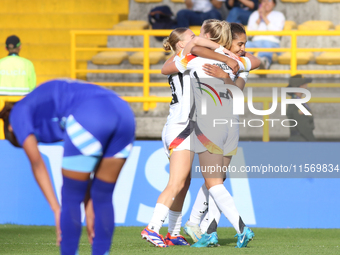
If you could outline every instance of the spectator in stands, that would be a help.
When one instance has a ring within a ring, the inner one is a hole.
[[[247,29],[249,31],[279,31],[283,30],[285,22],[285,18],[282,12],[272,10],[276,5],[276,0],[262,0],[258,10],[252,13],[249,19]],[[249,48],[280,48],[280,38],[277,36],[261,36],[254,36],[252,40],[247,42],[246,47]],[[268,70],[272,62],[273,52],[260,52],[258,56],[261,59],[262,67],[263,68]]]
[[[253,11],[257,10],[258,6],[258,0],[226,0],[226,6],[230,11],[227,17],[226,21],[230,22],[240,23],[247,26],[248,20]]]
[[[25,95],[33,90],[36,86],[36,76],[33,64],[30,60],[18,56],[21,48],[21,44],[20,40],[17,36],[13,35],[6,38],[6,48],[9,53],[7,57],[0,59],[0,95]]]
[[[294,104],[288,104],[287,109],[287,118],[297,121],[295,122],[290,120],[290,136],[288,141],[316,141],[313,133],[314,127],[314,121],[312,115],[306,115]],[[288,87],[295,87],[302,88],[306,89],[308,85],[312,80],[312,79],[305,78],[301,75],[295,75],[290,78]],[[302,97],[304,93],[292,93],[291,95],[293,99],[297,99]],[[311,108],[305,103],[301,104],[311,113]],[[297,126],[293,127],[296,123],[297,122]]]
[[[221,8],[222,5],[225,0],[185,0],[185,2],[187,9],[180,10],[177,14],[177,27],[202,26],[204,20],[211,19],[216,19],[221,20],[222,18],[220,13],[217,9]]]

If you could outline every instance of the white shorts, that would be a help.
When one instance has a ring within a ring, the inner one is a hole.
[[[195,132],[191,132],[190,123],[192,121],[188,121],[184,123],[166,124],[165,125],[162,132],[162,140],[165,152],[165,153],[169,159],[170,158],[172,151],[190,150],[192,151],[194,150],[193,146],[194,145],[190,144],[191,135]]]
[[[226,156],[231,156],[236,155],[237,151],[238,144],[239,140],[239,126],[238,124],[234,125],[230,125],[230,123],[228,123],[228,135],[226,143],[224,144],[223,155]],[[237,123],[239,122],[239,118],[235,116],[234,120],[233,118],[233,123]]]
[[[222,125],[224,125],[223,130],[220,130],[221,133],[217,133],[218,131],[217,129],[215,133],[219,134],[220,139],[215,145],[217,144],[223,148],[223,156],[231,156],[236,155],[239,139],[239,125],[237,124],[233,124],[233,125],[230,123],[238,123],[239,121],[238,116],[234,116],[233,118],[223,120],[227,122],[227,123]],[[193,142],[195,150],[195,153],[201,153],[208,150],[212,153],[211,148],[209,148],[202,143],[202,137],[200,140],[198,136],[201,135],[196,133],[193,136]],[[208,140],[208,138],[204,136],[203,142]],[[206,142],[206,144],[212,144],[212,141],[208,141],[210,142]],[[221,145],[221,143],[223,140],[225,144]]]

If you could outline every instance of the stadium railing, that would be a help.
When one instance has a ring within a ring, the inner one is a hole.
[[[147,111],[157,103],[169,103],[172,97],[165,97],[149,96],[150,87],[165,87],[170,86],[166,83],[162,83],[150,82],[150,74],[159,74],[161,70],[150,69],[149,52],[154,51],[165,51],[161,48],[150,48],[150,36],[168,36],[172,30],[131,30],[127,31],[111,30],[96,31],[90,30],[76,30],[71,32],[71,78],[76,78],[77,74],[84,73],[139,73],[143,74],[143,82],[96,82],[96,84],[103,86],[130,86],[143,87],[143,96],[135,97],[122,97],[128,102],[143,102],[143,110]],[[305,31],[292,30],[288,31],[247,31],[247,36],[262,35],[291,36],[291,48],[259,48],[253,49],[248,47],[246,51],[253,52],[265,51],[270,52],[291,52],[290,70],[255,70],[251,73],[260,74],[287,74],[291,75],[300,74],[308,74],[312,75],[317,74],[340,74],[340,70],[297,70],[297,52],[340,52],[340,48],[297,48],[297,40],[299,36],[340,36],[340,30],[330,31]],[[144,53],[143,65],[143,69],[136,70],[122,69],[113,70],[111,69],[104,70],[76,69],[76,53],[81,51],[122,51],[133,52],[140,51]],[[142,48],[116,48],[94,47],[77,47],[77,37],[82,35],[96,35],[119,36],[143,36],[144,40],[144,44]],[[263,103],[263,109],[268,109],[272,101],[272,97],[253,97],[253,103]],[[312,98],[308,103],[340,103],[340,98]],[[266,142],[270,140],[269,129],[269,121],[264,121],[270,117],[266,115],[262,117],[264,122],[263,129],[263,136],[262,140]],[[288,84],[282,83],[250,83],[246,86],[259,87],[284,87]],[[308,87],[340,87],[338,83],[313,83]],[[0,96],[1,101],[17,101],[23,97],[13,96]],[[0,139],[4,139],[2,121],[0,121]],[[195,35],[200,31],[194,30]]]

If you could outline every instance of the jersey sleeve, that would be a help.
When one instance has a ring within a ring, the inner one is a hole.
[[[13,108],[10,114],[10,123],[12,127],[17,140],[20,146],[22,147],[25,140],[29,135],[34,133],[34,126],[32,122],[33,118],[30,113],[30,110],[26,107],[20,104],[20,102],[13,107]]]
[[[182,53],[181,51],[180,54],[177,55],[174,60],[175,62],[175,64],[179,72],[183,73],[187,70],[190,70],[192,67],[192,60],[196,58],[196,56],[189,53],[183,56],[181,53]]]
[[[249,58],[245,57],[240,57],[237,61],[239,65],[240,68],[239,71],[250,71],[251,69],[251,63]]]

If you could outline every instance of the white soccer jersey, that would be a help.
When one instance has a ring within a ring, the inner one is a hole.
[[[199,142],[195,142],[195,151],[198,153],[208,150],[212,153],[219,154],[223,154],[224,149],[223,148],[227,140],[229,129],[227,123],[221,125],[221,122],[228,121],[234,119],[232,101],[227,94],[223,81],[212,77],[204,73],[202,66],[207,63],[221,67],[224,71],[228,73],[231,79],[235,80],[235,76],[229,66],[222,62],[210,59],[207,59],[188,54],[182,57],[181,52],[175,62],[177,69],[182,72],[190,69],[190,77],[195,79],[191,84],[193,91],[196,109],[197,119],[197,129],[195,129],[195,133]],[[250,59],[243,57],[237,60],[240,67],[240,71],[249,71],[251,67]],[[216,51],[224,55],[223,51]]]
[[[234,80],[236,76],[232,72],[231,68],[224,63],[216,60],[198,57],[190,53],[183,56],[182,51],[175,57],[175,63],[178,70],[183,73],[187,70],[190,70],[190,77],[195,79],[195,71],[199,78],[211,78],[211,76],[205,74],[202,68],[203,64],[209,64],[216,65],[223,69],[224,71],[228,73],[231,79]],[[237,61],[240,67],[239,71],[250,71],[251,67],[251,63],[248,57],[240,57]],[[219,48],[214,51],[221,54],[225,53]]]
[[[168,76],[168,82],[172,91],[172,101],[171,99],[169,114],[167,120],[167,124],[184,123],[188,120],[191,107],[190,102],[190,89],[191,91],[190,84],[190,80],[189,71],[184,71],[183,73],[181,72],[174,74]],[[175,57],[174,61],[180,57],[176,56]]]

